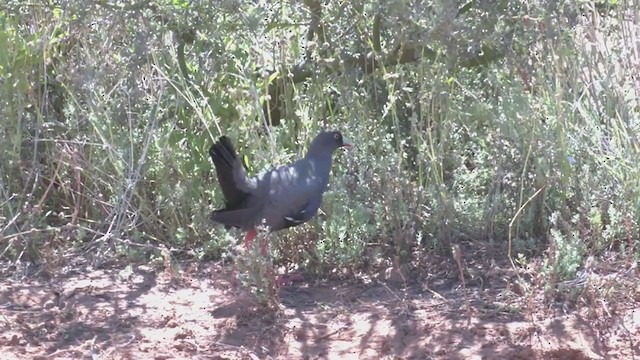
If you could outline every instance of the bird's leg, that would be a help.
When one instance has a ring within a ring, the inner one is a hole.
[[[251,244],[255,238],[257,234],[256,230],[254,229],[250,229],[245,236],[244,245],[246,250],[247,249],[248,250]]]
[[[244,245],[247,250],[249,249],[252,243],[256,237],[257,236],[257,232],[255,229],[251,229],[245,236]],[[261,238],[260,241],[260,252],[263,257],[266,257],[268,254],[268,242],[264,240],[266,239]]]
[[[246,233],[244,241],[244,246],[247,251],[249,249],[251,244],[255,238],[257,234],[255,229],[251,229]],[[238,287],[239,283],[237,276],[237,264],[235,264],[231,276],[231,280],[230,282],[233,288]]]
[[[260,251],[262,256],[266,258],[268,254],[268,243],[265,238],[261,238],[260,241]]]

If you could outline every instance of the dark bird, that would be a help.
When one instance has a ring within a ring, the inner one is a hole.
[[[249,247],[256,235],[256,226],[265,225],[272,232],[303,224],[313,218],[317,213],[327,186],[332,163],[332,155],[336,149],[350,146],[339,131],[323,131],[312,140],[305,157],[285,166],[281,166],[253,177],[249,178],[242,162],[228,137],[222,136],[209,150],[225,200],[225,207],[214,211],[212,217],[213,221],[224,225],[228,228],[233,227],[247,231],[245,238],[245,247]],[[263,246],[262,251],[264,256],[266,250]]]

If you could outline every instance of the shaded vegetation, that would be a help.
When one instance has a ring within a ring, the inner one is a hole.
[[[215,259],[226,258],[239,235],[212,225],[208,214],[223,202],[206,149],[222,133],[236,141],[254,173],[301,155],[308,140],[325,126],[339,129],[358,145],[352,152],[338,157],[321,215],[310,224],[271,237],[276,263],[297,266],[319,277],[344,276],[397,263],[412,264],[434,253],[456,255],[452,250],[469,242],[484,242],[502,250],[494,256],[514,260],[515,267],[536,264],[547,290],[555,291],[559,282],[576,279],[590,257],[614,259],[630,266],[636,263],[640,196],[638,84],[638,27],[633,21],[639,10],[618,2],[525,1],[410,2],[399,0],[377,2],[308,0],[301,2],[237,1],[74,2],[66,1],[32,4],[9,0],[0,6],[0,165],[0,257],[49,265],[62,264],[69,254],[88,256],[98,265],[114,259],[166,261],[176,256]]]

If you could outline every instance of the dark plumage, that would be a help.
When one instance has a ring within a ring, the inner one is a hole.
[[[245,239],[245,246],[255,237],[255,227],[263,224],[269,227],[270,231],[276,231],[305,223],[315,216],[320,206],[323,194],[327,188],[333,153],[337,148],[351,146],[345,142],[341,133],[337,131],[323,131],[312,140],[305,157],[286,166],[282,166],[249,178],[244,167],[229,138],[223,136],[209,150],[225,200],[225,207],[213,212],[212,220],[228,227],[236,227],[249,232]]]

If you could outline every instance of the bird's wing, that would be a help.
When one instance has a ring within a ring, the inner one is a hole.
[[[319,192],[315,194],[312,194],[308,202],[301,208],[294,210],[284,217],[285,228],[296,226],[306,222],[310,220],[316,215],[320,206],[322,199],[322,193]]]
[[[264,183],[269,185],[269,195],[265,200],[261,215],[265,220],[266,224],[274,231],[303,223],[309,220],[316,214],[321,202],[325,185],[323,179],[317,176],[312,163],[302,159],[289,166],[278,168],[271,172],[269,179],[263,179]]]
[[[273,231],[300,224],[307,221],[313,217],[317,211],[322,197],[321,189],[313,175],[305,166],[283,166],[261,174],[257,177],[258,185],[255,191],[247,197],[243,207],[238,209],[225,209],[214,212],[213,220],[222,224],[248,229],[261,224],[267,225]]]
[[[258,220],[261,208],[260,206],[252,206],[254,207],[243,208],[232,210],[217,210],[213,212],[212,217],[213,221],[227,226],[236,227],[247,230],[254,228]]]

